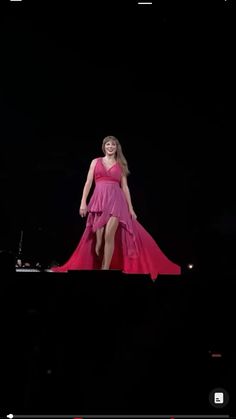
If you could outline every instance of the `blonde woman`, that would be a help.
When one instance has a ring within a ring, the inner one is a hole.
[[[133,208],[127,178],[130,173],[127,162],[122,151],[121,144],[115,136],[108,136],[103,139],[102,148],[104,156],[93,159],[91,163],[83,190],[80,208],[81,217],[87,217],[86,227],[78,245],[71,257],[63,266],[51,268],[55,272],[64,272],[68,270],[91,269],[118,269],[125,273],[138,273],[149,274],[152,280],[156,279],[159,274],[181,274],[180,267],[167,258],[150,235],[137,220],[137,216]],[[95,187],[89,203],[87,205],[87,198],[94,181]]]

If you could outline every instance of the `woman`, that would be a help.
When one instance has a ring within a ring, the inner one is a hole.
[[[122,152],[121,146],[117,138],[113,136],[106,136],[103,141],[102,148],[104,156],[92,160],[84,187],[81,201],[80,214],[83,218],[88,215],[85,230],[77,247],[71,257],[63,266],[51,268],[56,272],[64,272],[68,270],[91,269],[118,269],[126,273],[138,273],[149,274],[152,280],[156,279],[159,274],[174,274],[179,275],[181,271],[179,266],[170,261],[162,252],[154,240],[138,221],[132,205],[127,179],[129,172],[127,162]],[[95,189],[87,206],[87,198],[94,179],[95,181]]]

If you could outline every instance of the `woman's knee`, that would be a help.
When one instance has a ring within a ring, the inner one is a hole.
[[[118,225],[119,222],[117,218],[113,217],[113,218],[109,220],[106,226],[105,233],[105,240],[106,242],[110,242],[114,240],[115,235]]]

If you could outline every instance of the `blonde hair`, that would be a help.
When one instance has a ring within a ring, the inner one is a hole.
[[[116,161],[120,164],[124,175],[128,176],[130,173],[127,162],[122,151],[122,148],[119,141],[118,140],[115,136],[106,136],[103,140],[102,147],[103,153],[106,154],[105,148],[105,144],[110,141],[114,141],[116,144],[117,149],[116,152]]]

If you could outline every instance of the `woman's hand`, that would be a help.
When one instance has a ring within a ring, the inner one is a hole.
[[[79,212],[80,212],[81,217],[85,217],[87,213],[87,205],[85,204],[81,204]]]
[[[135,219],[137,219],[137,216],[133,209],[133,208],[129,210],[132,218]]]

